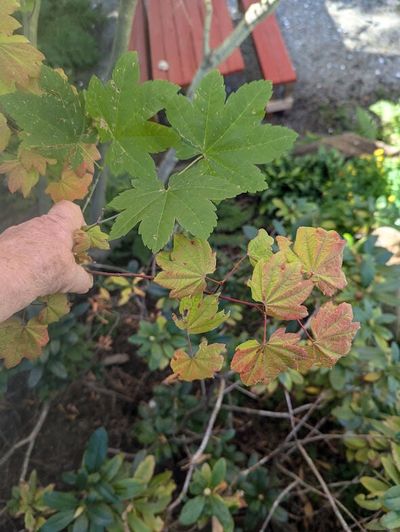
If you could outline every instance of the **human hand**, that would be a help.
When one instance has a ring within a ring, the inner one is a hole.
[[[27,306],[39,297],[62,292],[86,293],[91,287],[93,283],[92,276],[76,263],[72,252],[74,231],[81,228],[85,223],[81,210],[76,204],[68,201],[61,201],[52,207],[48,214],[9,228],[0,235],[0,323]]]

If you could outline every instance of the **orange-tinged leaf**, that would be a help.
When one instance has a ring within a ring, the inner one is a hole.
[[[31,319],[25,324],[14,317],[0,324],[0,358],[4,359],[4,364],[6,368],[10,368],[19,364],[23,357],[33,360],[39,357],[42,351],[42,347],[46,345],[49,340],[47,326],[42,324],[35,318]]]
[[[222,368],[224,359],[221,353],[225,352],[225,345],[216,343],[208,345],[206,340],[200,343],[199,349],[195,355],[191,357],[182,349],[176,350],[170,363],[173,371],[181,380],[188,381],[192,381],[198,379],[213,378],[216,372]]]
[[[1,112],[0,115],[0,153],[4,151],[8,144],[11,136],[11,132],[9,128],[8,129],[7,121],[5,117]]]
[[[110,248],[108,241],[108,236],[106,233],[102,232],[100,226],[85,227],[75,230],[73,234],[73,242],[74,242],[72,251],[75,256],[76,262],[80,264],[90,261],[90,256],[86,253],[93,248],[104,250],[106,250]]]
[[[308,315],[308,309],[302,304],[310,294],[314,284],[308,280],[304,280],[302,273],[302,267],[299,262],[287,263],[284,255],[279,253],[268,259],[260,260],[255,266],[251,280],[249,282],[254,300],[262,302],[265,306],[267,315],[286,320],[299,319]]]
[[[38,321],[42,324],[47,325],[59,321],[61,317],[69,313],[70,309],[70,304],[68,298],[66,294],[59,293],[40,298],[40,302],[45,304],[45,307],[41,311],[38,316]]]
[[[238,372],[243,383],[247,385],[251,385],[261,383],[269,384],[281,373],[290,368],[300,371],[312,366],[312,361],[309,360],[308,354],[305,348],[299,345],[300,335],[296,333],[286,333],[284,328],[278,328],[271,336],[268,342],[261,344],[256,340],[250,340],[245,342],[237,347],[231,363],[231,369]]]
[[[0,164],[0,173],[7,174],[7,184],[10,192],[13,193],[20,191],[25,198],[29,195],[33,187],[38,183],[39,177],[39,173],[34,169],[27,170],[17,158],[12,160],[7,160]]]
[[[158,274],[154,280],[158,284],[171,290],[170,295],[171,298],[181,298],[192,295],[198,294],[203,292],[206,286],[206,275],[214,272],[216,267],[216,257],[207,241],[198,239],[190,239],[180,234],[174,236],[174,244],[172,252],[160,252],[156,258],[157,263],[163,271]]]
[[[84,158],[82,162],[75,170],[76,174],[80,177],[83,177],[87,173],[94,174],[95,161],[99,160],[101,157],[101,155],[97,148],[96,144],[87,144],[82,146],[82,153]]]
[[[46,169],[47,164],[52,165],[58,162],[54,159],[50,159],[45,157],[40,154],[28,149],[23,148],[18,151],[18,158],[24,167],[28,170],[35,169],[41,175],[45,175]]]
[[[25,198],[30,194],[33,187],[38,183],[40,175],[44,175],[46,171],[46,164],[54,164],[56,161],[52,159],[48,159],[30,150],[24,149],[19,149],[18,154],[16,159],[5,159],[0,165],[0,173],[6,174],[8,187],[11,193],[14,193],[19,190]]]
[[[345,276],[342,270],[343,250],[345,246],[345,242],[336,231],[331,230],[327,231],[321,228],[301,227],[297,231],[295,242],[293,247],[293,251],[300,260],[303,266],[305,272],[309,277],[325,295],[330,296],[334,295],[337,291],[344,288],[347,284]]]
[[[30,90],[34,85],[34,81],[38,80],[40,74],[41,64],[44,59],[43,54],[33,47],[25,37],[21,35],[8,35],[0,33],[0,95],[14,91],[16,87]]]
[[[0,4],[0,33],[10,35],[17,29],[22,25],[15,19],[16,18],[9,16],[13,13],[19,9],[20,5],[17,0],[2,0]]]
[[[62,200],[67,200],[72,201],[84,198],[88,192],[88,189],[93,179],[93,175],[89,173],[86,174],[82,177],[78,176],[75,171],[70,168],[67,168],[63,170],[60,180],[49,184],[46,189],[46,193],[49,194],[54,202],[58,202]]]
[[[315,356],[317,363],[324,367],[332,367],[339,359],[350,351],[353,338],[360,327],[359,322],[353,322],[353,314],[351,305],[347,303],[342,303],[337,306],[330,302],[322,306],[310,321],[310,326],[314,341],[310,349]]]

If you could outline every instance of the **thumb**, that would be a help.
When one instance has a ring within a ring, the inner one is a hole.
[[[64,226],[72,232],[75,230],[80,228],[85,225],[85,221],[81,210],[79,206],[71,201],[64,200],[55,204],[50,210],[48,216],[55,221],[62,222]]]
[[[70,281],[67,286],[64,287],[64,292],[70,292],[74,293],[83,294],[87,292],[92,288],[93,284],[93,277],[81,266],[75,264],[71,271],[70,277]]]

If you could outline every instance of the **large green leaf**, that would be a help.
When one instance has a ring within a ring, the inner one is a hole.
[[[224,199],[226,195],[223,184],[211,176],[205,174],[197,175],[195,181],[191,180],[195,170],[191,168],[182,174],[174,174],[171,178],[167,188],[158,180],[154,172],[152,177],[135,181],[133,188],[122,193],[110,203],[111,207],[121,212],[113,226],[110,235],[110,239],[115,239],[125,235],[139,223],[139,231],[146,246],[155,252],[159,250],[168,242],[176,222],[196,237],[203,239],[207,239],[216,223],[217,219],[215,212],[216,208],[212,200]]]
[[[62,161],[69,160],[74,168],[86,158],[87,144],[93,142],[94,138],[88,131],[88,126],[82,98],[61,74],[47,67],[42,67],[40,80],[41,94],[36,94],[18,91],[1,97],[0,104],[4,109],[16,122],[23,131],[21,135],[24,148],[34,149],[46,157],[50,157]]]
[[[182,159],[200,156],[204,159],[209,172],[217,179],[223,181],[229,191],[233,188],[237,194],[248,191],[253,192],[266,188],[264,174],[254,165],[267,163],[290,149],[296,137],[295,133],[285,128],[261,123],[265,114],[265,107],[271,95],[271,83],[266,81],[256,81],[242,86],[225,101],[226,95],[223,77],[218,71],[213,71],[202,80],[192,101],[182,95],[175,96],[167,104],[167,117],[172,126],[179,134],[182,140],[177,156]]]
[[[152,175],[154,171],[154,163],[150,153],[156,153],[164,150],[174,145],[178,139],[176,133],[170,128],[149,120],[165,107],[166,102],[177,92],[178,87],[168,82],[160,80],[139,84],[139,64],[136,52],[128,52],[119,58],[112,75],[112,80],[104,84],[97,78],[93,77],[90,82],[86,97],[87,107],[88,112],[96,121],[101,140],[111,142],[107,155],[107,161],[112,171],[117,175],[126,172],[135,177],[147,177]]]

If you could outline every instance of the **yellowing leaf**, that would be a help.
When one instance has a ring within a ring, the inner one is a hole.
[[[250,340],[245,342],[237,347],[231,363],[231,369],[238,372],[243,383],[247,385],[251,385],[259,383],[263,383],[267,384],[273,381],[280,373],[285,371],[290,368],[297,370],[303,370],[312,365],[312,361],[309,362],[309,358],[306,349],[298,345],[300,337],[297,333],[286,333],[283,327],[273,333],[268,342],[264,345],[255,340]]]
[[[201,294],[190,297],[186,297],[181,300],[179,308],[182,318],[178,320],[177,316],[173,316],[176,325],[182,330],[186,330],[191,334],[200,334],[214,329],[228,319],[229,315],[222,311],[218,312],[218,295],[210,295],[203,298]]]
[[[34,80],[38,79],[40,75],[41,64],[44,58],[43,54],[33,47],[25,37],[21,35],[9,35],[0,33],[0,95],[12,92],[16,87],[26,89],[31,88]]]
[[[17,0],[2,0],[0,4],[0,33],[10,35],[17,29],[21,26],[19,22],[14,18],[10,16],[13,13],[19,9],[20,5]]]
[[[180,234],[174,236],[173,250],[170,252],[162,252],[157,255],[156,259],[157,263],[163,271],[158,274],[154,280],[158,284],[171,290],[170,295],[171,298],[181,298],[192,295],[198,294],[203,292],[206,286],[206,275],[214,272],[216,267],[216,257],[207,241],[196,239],[190,239]]]
[[[302,268],[300,263],[287,263],[284,255],[279,253],[268,259],[262,259],[255,266],[251,280],[248,284],[251,288],[253,300],[262,302],[265,306],[267,315],[276,317],[285,320],[299,319],[308,315],[308,309],[302,304],[310,294],[314,284],[308,280],[304,280],[301,272]]]
[[[39,357],[42,351],[42,347],[47,344],[49,339],[48,335],[47,326],[42,324],[35,318],[29,320],[26,325],[14,317],[0,324],[0,358],[4,359],[4,364],[6,368],[10,368],[19,364],[23,357],[33,360]]]
[[[347,283],[342,269],[343,251],[345,244],[336,231],[327,231],[321,228],[301,227],[297,230],[295,242],[292,250],[302,263],[304,271],[325,295],[330,296],[334,295],[336,291],[345,287]]]
[[[57,161],[51,159],[47,159],[39,154],[27,149],[18,149],[17,159],[5,159],[0,166],[0,173],[6,174],[8,187],[11,193],[18,191],[20,191],[24,197],[27,197],[30,193],[32,189],[39,181],[39,176],[45,174],[47,164],[53,164]]]
[[[90,227],[84,230],[88,236],[90,244],[90,248],[94,248],[102,250],[107,250],[111,248],[108,241],[108,235],[101,230],[100,226],[96,225],[97,226]]]
[[[49,194],[54,202],[58,202],[62,200],[67,200],[72,201],[84,198],[88,192],[88,189],[93,179],[93,175],[89,173],[86,174],[81,177],[71,168],[67,168],[63,170],[60,180],[49,184],[46,189],[46,193]]]
[[[324,367],[332,367],[339,359],[350,351],[352,341],[356,333],[360,326],[359,322],[353,322],[353,314],[351,305],[347,303],[342,303],[337,306],[330,302],[322,306],[312,318],[310,322],[310,326],[314,339],[311,349],[316,358],[317,363]]]
[[[59,321],[60,318],[69,313],[70,309],[70,304],[66,295],[59,293],[40,298],[40,302],[46,304],[39,314],[38,319],[39,323],[47,325]]]
[[[5,117],[1,112],[0,115],[0,153],[4,151],[7,146],[11,136],[11,132],[9,128],[8,129],[7,121]]]
[[[7,183],[9,191],[13,193],[20,191],[25,198],[29,195],[33,187],[38,183],[39,177],[39,173],[34,169],[27,170],[18,159],[14,159],[10,160],[7,160],[0,164],[0,173],[7,174]]]
[[[225,351],[225,344],[213,344],[207,345],[207,341],[203,341],[200,345],[199,349],[193,357],[189,356],[186,352],[181,349],[176,351],[171,361],[171,368],[178,378],[185,381],[192,381],[198,379],[213,378],[216,372],[220,370],[222,367],[224,359],[221,353]]]
[[[263,229],[260,229],[258,232],[256,237],[251,240],[248,244],[247,254],[248,254],[250,261],[253,266],[261,259],[269,259],[272,255],[272,246],[274,242],[273,238]]]

